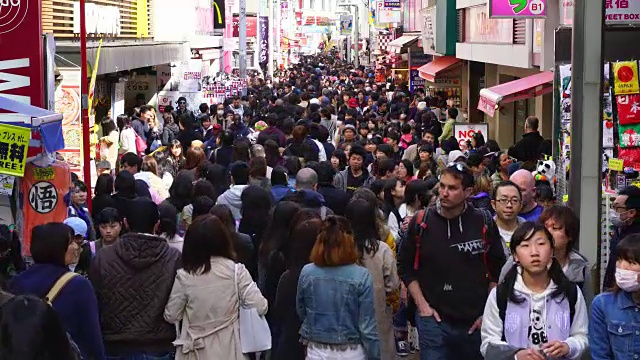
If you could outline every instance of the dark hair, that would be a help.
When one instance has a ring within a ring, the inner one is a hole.
[[[454,119],[456,119],[458,115],[458,111],[457,109],[452,107],[447,110],[448,117]]]
[[[209,213],[219,218],[222,223],[227,227],[230,233],[236,233],[236,223],[234,219],[233,214],[229,207],[226,205],[219,204],[214,206],[210,209]]]
[[[175,207],[178,212],[182,212],[183,208],[187,205],[191,203],[192,196],[193,192],[193,180],[191,175],[187,172],[181,171],[177,175],[169,189],[169,197],[167,200]]]
[[[199,196],[194,199],[192,206],[193,206],[192,213],[192,219],[196,219],[199,216],[203,215],[208,214],[215,204],[214,200],[207,196]]]
[[[536,187],[535,196],[535,200],[538,201],[555,201],[556,197],[552,189],[549,185],[545,185],[541,184],[537,186]]]
[[[123,154],[120,160],[121,167],[123,164],[131,167],[135,166],[139,172],[141,169],[142,163],[143,161],[141,157],[136,154],[132,152],[128,152],[124,154]]]
[[[74,180],[73,183],[73,187],[78,189],[83,192],[87,192],[88,190],[87,186],[83,181],[79,180]]]
[[[530,239],[538,232],[543,232],[550,242],[552,250],[554,246],[553,237],[547,229],[542,224],[530,222],[525,222],[518,227],[513,233],[510,244],[510,250],[512,254],[515,254],[517,248],[521,243]],[[570,287],[577,286],[569,280],[565,275],[560,264],[557,259],[553,256],[551,266],[548,270],[549,276],[557,287],[553,292],[550,297],[554,299],[562,295],[564,299],[567,295]],[[518,264],[514,263],[505,276],[504,281],[500,286],[505,286],[508,291],[508,297],[511,302],[519,304],[526,300],[515,293],[514,288],[518,275]]]
[[[297,174],[302,167],[299,158],[294,156],[290,156],[292,157],[288,157],[285,161],[284,167],[287,168],[287,172],[289,177],[291,178],[295,178]]]
[[[198,170],[206,160],[205,153],[200,147],[195,147],[193,146],[188,149],[186,156],[186,161],[184,169],[189,170],[196,169],[196,173]]]
[[[455,165],[448,166],[441,171],[441,177],[445,175],[450,175],[461,182],[463,189],[467,189],[468,188],[473,187],[475,182],[473,174],[469,167],[464,164],[460,163],[453,164]]]
[[[116,124],[119,130],[122,131],[122,129],[126,126],[130,126],[131,124],[131,120],[127,115],[123,114],[120,115],[116,117]]]
[[[134,175],[127,171],[120,171],[116,176],[114,183],[114,188],[117,194],[122,197],[132,198],[136,196],[135,187],[135,180]]]
[[[483,134],[479,132],[475,132],[472,139],[476,141],[476,146],[474,147],[475,149],[485,146],[485,139]]]
[[[159,233],[162,234],[168,238],[171,239],[177,234],[178,230],[178,213],[173,205],[169,203],[161,203],[158,207],[158,211],[160,220],[159,229]]]
[[[185,271],[190,274],[195,275],[207,274],[211,269],[211,257],[217,256],[226,258],[235,261],[235,255],[231,236],[228,227],[225,226],[217,216],[206,214],[195,219],[188,228],[185,235],[182,253],[182,264]]]
[[[147,156],[144,156],[142,166],[140,170],[150,172],[154,174],[155,175],[160,177],[161,175],[158,171],[158,165],[154,156],[149,155],[145,155]]]
[[[70,242],[74,233],[71,227],[62,223],[54,222],[36,226],[32,229],[30,249],[33,262],[39,264],[51,264],[65,267],[65,255]]]
[[[413,165],[410,160],[406,159],[402,159],[398,164],[398,166],[401,162],[403,164],[407,172],[407,176],[409,177],[413,177],[414,175],[414,169]]]
[[[267,226],[265,220],[268,218],[272,203],[272,196],[270,192],[260,186],[250,185],[242,191],[241,198],[241,210],[242,218],[238,228],[240,232],[250,235],[256,242],[260,241],[263,233]],[[257,235],[257,239],[253,237]]]
[[[41,299],[31,295],[18,295],[7,301],[0,309],[0,359],[38,360],[70,360],[75,359],[76,355],[72,349],[64,326],[56,310]]]
[[[272,170],[271,177],[270,181],[272,186],[281,185],[288,185],[287,176],[287,169],[281,166],[277,166]]]
[[[351,148],[350,152],[349,153],[349,159],[354,155],[356,155],[361,156],[363,160],[365,160],[367,155],[367,153],[365,149],[362,146],[354,144]]]
[[[106,207],[99,212],[96,216],[95,221],[97,225],[108,224],[116,222],[118,223],[122,223],[122,218],[119,213],[117,209],[112,207]]]
[[[574,249],[576,243],[578,243],[580,230],[580,220],[574,211],[569,207],[562,205],[553,205],[543,211],[538,220],[538,224],[544,225],[548,220],[552,220],[561,224],[564,228],[565,235],[569,238],[566,248],[567,255]]]
[[[193,198],[195,199],[196,197],[205,196],[216,202],[217,198],[214,186],[208,181],[204,180],[199,180],[194,183],[193,189]]]
[[[232,146],[235,138],[233,132],[229,130],[225,130],[220,136],[220,142],[222,146]]]
[[[116,130],[116,124],[111,117],[106,117],[106,116],[102,119],[101,123],[103,136],[108,136],[112,131]]]
[[[95,186],[95,196],[102,195],[111,195],[114,190],[114,178],[109,174],[101,174],[97,178]]]
[[[624,204],[627,209],[640,209],[640,188],[633,185],[629,185],[624,188],[618,192],[618,195],[624,195],[628,197]]]
[[[213,186],[214,190],[214,195],[213,199],[216,200],[218,196],[219,196],[229,189],[229,180],[228,173],[227,169],[223,166],[219,164],[209,164],[206,170],[206,174],[205,179],[210,182]]]
[[[395,163],[391,158],[384,157],[384,158],[377,158],[372,166],[373,167],[375,171],[373,172],[378,176],[384,176],[389,172],[390,172],[394,173],[396,164]]]
[[[159,221],[159,216],[158,207],[149,197],[138,197],[130,201],[131,209],[135,209],[135,211],[129,211],[125,218],[130,231],[137,233],[154,233],[154,228]]]
[[[294,224],[290,234],[290,240],[289,267],[291,269],[300,269],[310,262],[310,257],[312,250],[315,245],[318,235],[322,226],[322,221],[320,217],[316,216],[308,219]]]
[[[494,188],[492,196],[492,199],[497,199],[498,189],[505,187],[513,187],[518,190],[517,191],[520,199],[522,199],[522,194],[520,189],[513,181],[509,180],[505,180],[500,183]]]
[[[339,171],[341,171],[345,169],[347,165],[347,159],[344,150],[338,148],[332,153],[332,157],[336,157],[338,159],[339,163]]]
[[[356,199],[349,202],[345,211],[345,218],[350,221],[356,245],[358,249],[361,262],[365,254],[370,254],[373,256],[378,250],[380,245],[379,242],[380,238],[376,226],[376,215],[377,207],[362,199]]]
[[[424,180],[417,179],[409,182],[406,185],[403,203],[408,204],[406,205],[413,204],[416,200],[420,200],[422,206],[427,206],[429,202],[429,184]]]
[[[286,248],[289,244],[289,238],[290,226],[294,224],[292,220],[300,209],[300,207],[296,203],[289,201],[282,201],[273,208],[270,218],[269,223],[266,229],[262,241],[259,252],[259,259],[263,264],[267,263],[268,258],[273,251],[280,251],[284,253],[283,248]]]
[[[626,261],[633,264],[640,264],[640,234],[636,233],[632,233],[624,237],[617,245],[615,251],[616,261],[621,260]]]
[[[268,166],[275,167],[278,165],[282,157],[279,151],[278,143],[271,139],[265,141],[263,146],[265,151],[265,156]]]
[[[266,177],[267,173],[267,164],[265,158],[261,157],[255,157],[250,160],[249,166],[250,168],[250,177],[257,178],[262,178]]]
[[[249,181],[250,171],[249,165],[243,161],[234,161],[229,167],[231,176],[233,180],[234,185],[247,185]]]
[[[243,161],[248,163],[250,159],[250,146],[249,142],[242,139],[236,139],[233,144],[233,147],[231,157],[231,161],[235,162],[238,161]]]
[[[332,267],[344,265],[348,265],[356,263],[359,257],[358,251],[354,241],[353,234],[349,221],[341,216],[330,215],[323,221],[321,230],[318,235],[310,256],[310,260],[317,266],[322,267]]]

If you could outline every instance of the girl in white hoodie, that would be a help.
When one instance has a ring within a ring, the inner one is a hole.
[[[566,278],[559,263],[553,256],[554,246],[553,237],[543,225],[526,222],[514,232],[510,245],[510,249],[515,261],[502,283],[491,291],[485,307],[481,332],[482,340],[480,351],[486,359],[497,360],[514,360],[578,359],[588,346],[588,314],[586,304],[580,289]]]

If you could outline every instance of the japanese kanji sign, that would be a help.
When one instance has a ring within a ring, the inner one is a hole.
[[[491,18],[545,18],[547,14],[547,0],[489,0],[489,13]]]
[[[619,129],[620,145],[621,148],[636,147],[640,147],[640,124],[634,124],[630,125],[619,125]]]
[[[640,95],[634,94],[636,95],[622,95],[616,97],[618,114],[619,123],[623,125],[633,124],[640,123]]]
[[[259,16],[259,41],[260,45],[259,46],[259,64],[268,64],[269,46],[269,21],[267,16]]]
[[[22,177],[24,173],[27,155],[27,151],[30,139],[31,130],[28,128],[3,124],[0,124],[0,174],[12,175]]]
[[[640,1],[636,0],[605,0],[605,6],[606,10],[605,21],[608,23],[627,23],[640,22]]]
[[[640,88],[638,80],[638,66],[637,61],[623,61],[621,62],[617,62],[613,64],[614,80],[614,91],[615,95],[621,95],[636,94],[640,93]]]

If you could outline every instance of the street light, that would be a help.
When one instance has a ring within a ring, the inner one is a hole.
[[[354,23],[354,32],[355,54],[355,59],[354,64],[357,69],[359,66],[359,45],[360,47],[359,40],[359,5],[357,4],[338,4],[338,7],[353,7],[355,8]]]

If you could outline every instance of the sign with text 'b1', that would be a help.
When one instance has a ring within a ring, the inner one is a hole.
[[[45,107],[44,98],[44,74],[41,15],[41,0],[1,0],[0,5],[0,42],[2,50],[0,52],[0,79],[6,80],[0,85],[0,95],[18,101],[40,107]]]
[[[547,0],[489,0],[488,2],[490,18],[546,18],[547,12]]]

